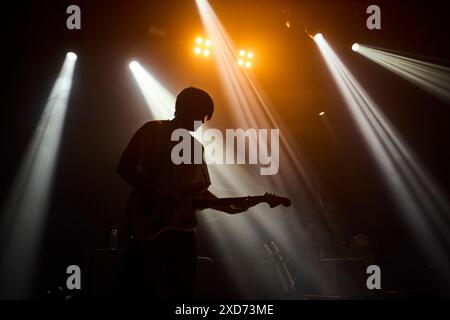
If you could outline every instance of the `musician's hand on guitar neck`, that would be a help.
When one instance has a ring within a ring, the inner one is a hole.
[[[213,209],[219,210],[225,212],[229,214],[236,214],[244,212],[248,210],[249,208],[249,206],[243,205],[235,205],[231,204],[229,205],[221,206],[217,208],[215,208]]]
[[[224,204],[218,205],[220,204],[215,204],[210,207],[210,208],[230,214],[235,214],[247,211],[250,207],[245,205],[228,204]],[[218,197],[214,194],[208,190],[204,190],[199,196],[203,199],[218,199]]]

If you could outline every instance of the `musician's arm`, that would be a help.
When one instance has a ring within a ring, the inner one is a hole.
[[[138,169],[136,167],[123,165],[125,164],[121,162],[117,167],[117,171],[119,174],[129,185],[137,190],[144,190],[148,188],[148,183],[144,177],[144,176],[140,174]]]
[[[143,149],[146,147],[145,142],[145,135],[149,133],[147,133],[149,125],[145,124],[135,133],[123,153],[116,169],[117,172],[129,185],[137,190],[148,190],[149,186],[148,180],[143,174],[141,165],[143,156]]]

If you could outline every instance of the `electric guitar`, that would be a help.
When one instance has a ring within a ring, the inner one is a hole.
[[[255,196],[224,198],[210,199],[184,198],[184,211],[179,204],[169,200],[153,199],[146,199],[142,197],[131,197],[128,204],[127,213],[131,237],[139,241],[148,241],[155,238],[164,231],[171,229],[182,230],[191,230],[196,226],[195,209],[204,209],[232,205],[247,208],[247,209],[262,203],[267,203],[272,208],[282,205],[286,207],[291,205],[290,199],[272,194],[268,193],[261,196]]]

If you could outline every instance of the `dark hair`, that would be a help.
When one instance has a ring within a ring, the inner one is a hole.
[[[190,113],[196,113],[202,116],[207,116],[208,121],[212,117],[214,110],[214,104],[212,99],[210,95],[205,91],[198,88],[193,87],[189,87],[182,90],[177,96],[175,106],[175,115],[182,115]]]

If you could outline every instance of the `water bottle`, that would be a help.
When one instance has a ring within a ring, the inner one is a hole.
[[[118,244],[118,230],[114,228],[111,230],[110,239],[110,250],[117,250],[119,249]]]

